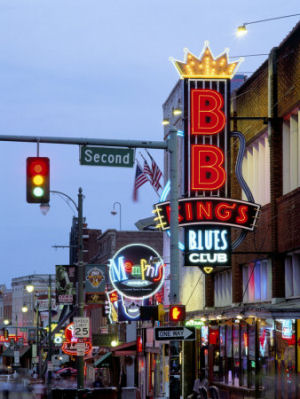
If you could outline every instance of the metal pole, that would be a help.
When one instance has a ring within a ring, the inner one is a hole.
[[[170,303],[175,304],[179,302],[179,257],[178,240],[179,236],[178,231],[178,173],[177,136],[177,130],[175,127],[171,127],[168,136],[168,149],[170,156],[170,206],[171,210],[170,215],[170,272],[171,276],[170,283]],[[178,376],[172,375],[171,358],[170,359],[170,368],[169,391],[169,396],[175,399],[180,399],[180,389],[178,389]],[[179,353],[179,341],[170,342],[170,352]],[[179,356],[177,359],[179,366]]]
[[[48,361],[48,366],[49,368],[49,362],[51,362],[52,358],[52,338],[51,329],[52,319],[51,298],[52,294],[51,285],[52,281],[51,276],[49,273],[48,280],[48,357],[47,355]],[[48,375],[47,381],[48,391],[48,397],[52,398],[51,397],[51,384],[52,372],[51,370],[50,372],[48,368]]]
[[[85,138],[67,137],[35,136],[0,135],[0,141],[30,142],[46,143],[53,144],[79,145],[112,146],[131,148],[142,148],[163,149],[167,149],[167,144],[162,141],[147,141],[125,140],[103,139]]]
[[[177,134],[177,130],[172,126],[169,131],[168,145],[168,149],[170,156],[170,206],[171,210],[170,219],[170,271],[171,275],[170,288],[170,303],[174,304],[178,303],[179,299],[179,259],[178,240],[179,236],[178,231],[178,165]]]
[[[82,188],[79,188],[78,199],[78,317],[84,317],[84,307],[85,303],[84,296],[84,274],[83,251],[83,240],[82,236],[83,224],[83,199]],[[78,356],[78,363],[77,386],[78,389],[84,389],[84,356]]]

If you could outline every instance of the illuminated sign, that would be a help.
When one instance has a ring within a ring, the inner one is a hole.
[[[120,248],[109,262],[109,274],[111,282],[115,289],[122,295],[129,298],[138,299],[147,298],[153,296],[162,286],[164,278],[164,264],[162,259],[158,253],[152,248],[144,244],[133,244]]]
[[[172,59],[172,61],[179,74],[181,78],[188,78],[192,79],[199,78],[216,78],[231,79],[237,71],[240,63],[242,62],[243,58],[241,58],[237,61],[230,63],[228,61],[228,50],[226,50],[221,54],[217,57],[214,57],[209,47],[208,41],[206,41],[202,52],[198,58],[186,49],[185,52],[185,62],[182,62]]]
[[[209,226],[211,227],[185,228],[185,266],[200,266],[204,264],[211,266],[230,266],[231,262],[230,251],[231,253],[231,248],[230,229],[226,228],[219,228],[215,226]]]
[[[172,321],[184,321],[186,316],[185,305],[172,305],[169,310],[169,320]]]
[[[74,324],[72,321],[65,329],[64,336],[65,334],[65,341],[62,346],[62,351],[67,354],[71,356],[77,356],[77,343],[84,343],[85,345],[85,349],[84,353],[85,355],[89,353],[92,349],[92,344],[89,339],[90,338],[76,338],[74,335]]]
[[[245,232],[241,232],[239,236],[232,245],[230,239],[230,227],[251,231],[254,229],[260,206],[255,204],[251,192],[241,174],[241,166],[244,150],[244,136],[239,132],[230,132],[230,81],[242,60],[229,64],[227,50],[215,59],[206,41],[202,54],[198,57],[187,51],[184,63],[173,59],[174,65],[179,73],[181,78],[185,79],[183,98],[185,119],[184,124],[183,168],[185,173],[183,177],[185,198],[178,199],[179,217],[178,222],[180,227],[185,227],[185,266],[199,266],[206,273],[211,273],[215,266],[230,266],[230,257],[231,247],[236,248],[246,236]],[[229,140],[231,136],[238,137],[240,145],[236,166],[236,175],[238,182],[245,193],[248,201],[230,199],[230,144]],[[155,205],[156,220],[156,227],[162,230],[170,230],[170,201],[165,201]]]
[[[251,231],[254,229],[259,212],[260,206],[256,204],[240,200],[235,200],[226,198],[210,197],[194,197],[190,198],[182,198],[178,200],[179,207],[178,208],[179,215],[178,219],[179,227],[197,225],[220,225],[239,228]],[[157,226],[162,230],[168,230],[170,227],[170,201],[155,204]]]
[[[189,319],[191,320],[187,320],[184,324],[185,326],[189,326],[194,327],[197,329],[200,329],[204,324],[204,322],[200,320],[196,319]]]

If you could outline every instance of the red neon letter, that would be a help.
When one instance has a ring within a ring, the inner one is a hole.
[[[204,202],[197,202],[197,220],[211,220],[213,215],[212,214],[212,203],[211,201],[203,203]]]
[[[215,212],[216,216],[218,219],[223,221],[227,221],[231,218],[232,214],[232,210],[235,209],[236,205],[237,204],[228,205],[230,204],[222,203],[222,202],[216,206]]]
[[[243,205],[238,208],[238,212],[239,216],[237,217],[236,218],[236,222],[242,224],[246,223],[248,220],[248,206],[244,205]]]
[[[167,219],[169,224],[170,224],[171,216],[171,209],[170,205],[167,205],[166,208]],[[180,204],[178,207],[178,221],[179,223],[184,219],[182,215],[180,214],[181,208]]]
[[[189,221],[193,220],[193,218],[192,203],[190,202],[185,202],[185,216],[187,221]]]
[[[220,188],[225,184],[226,178],[226,173],[222,165],[224,161],[224,157],[223,153],[220,148],[210,145],[192,145],[191,160],[191,190],[195,191],[202,190],[216,190]]]
[[[222,95],[218,92],[214,90],[206,89],[191,89],[191,135],[211,135],[215,134],[219,132],[224,128],[226,120],[225,114],[222,110],[224,103]]]

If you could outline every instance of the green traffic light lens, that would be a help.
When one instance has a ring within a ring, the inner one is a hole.
[[[44,194],[44,189],[40,187],[35,187],[33,190],[33,195],[36,197],[42,197]]]

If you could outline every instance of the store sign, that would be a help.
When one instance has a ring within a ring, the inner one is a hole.
[[[103,304],[105,299],[105,291],[106,279],[105,277],[107,265],[85,265],[85,288],[86,304]]]
[[[191,198],[182,198],[178,200],[178,213],[179,211],[178,222],[180,227],[199,225],[220,225],[253,231],[256,223],[260,207],[259,205],[240,200],[236,200],[213,197],[206,197],[204,198],[195,197]],[[168,200],[166,202],[155,204],[155,211],[157,214],[157,221],[161,230],[168,230],[170,227],[170,204]]]
[[[72,265],[56,265],[56,303],[59,304],[69,305],[75,303],[76,293],[76,266]]]
[[[109,274],[111,283],[118,292],[126,297],[136,299],[148,298],[154,295],[162,286],[164,279],[164,262],[158,253],[152,248],[144,244],[133,244],[123,247],[117,251],[109,263]]]
[[[184,98],[184,115],[187,115],[184,128],[184,190],[186,196],[178,200],[179,215],[178,220],[180,226],[186,228],[185,241],[185,266],[198,266],[208,274],[217,266],[229,266],[231,247],[229,229],[231,227],[252,231],[255,226],[260,206],[252,202],[230,199],[230,160],[229,156],[230,144],[229,140],[230,132],[229,118],[230,102],[230,80],[234,75],[241,60],[232,63],[228,63],[228,54],[225,52],[218,57],[214,58],[206,42],[203,52],[199,58],[187,51],[185,62],[172,60],[181,77],[186,80]],[[157,228],[167,231],[170,227],[170,201],[155,204]]]
[[[206,227],[185,228],[185,266],[194,266],[206,264],[210,266],[230,266],[231,262],[231,246],[230,229],[226,228],[218,228],[215,226],[210,226],[210,228]]]

